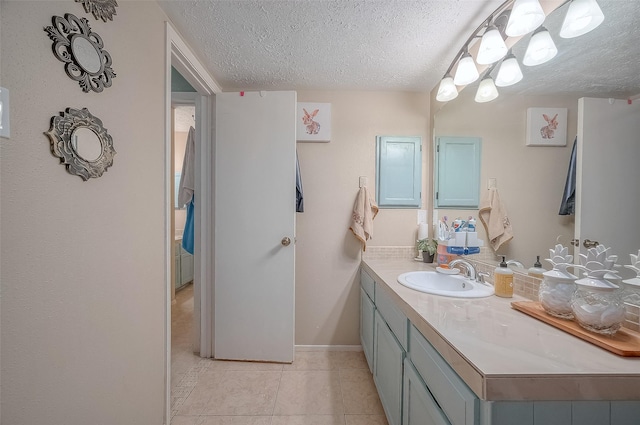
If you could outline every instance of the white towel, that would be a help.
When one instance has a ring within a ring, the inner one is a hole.
[[[178,196],[178,204],[181,208],[190,202],[193,197],[195,185],[195,128],[190,127],[185,148],[185,152],[184,156]]]
[[[479,217],[485,228],[492,248],[497,252],[501,245],[509,241],[513,238],[513,230],[507,213],[507,209],[500,199],[497,189],[492,188],[487,191],[480,204]]]
[[[374,199],[370,195],[366,187],[361,187],[357,195],[353,210],[350,229],[356,237],[361,242],[363,251],[366,251],[366,241],[372,237],[373,229],[373,220],[378,212],[378,207]]]

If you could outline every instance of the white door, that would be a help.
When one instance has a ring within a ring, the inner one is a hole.
[[[588,98],[581,98],[579,102],[578,127],[578,140],[575,238],[579,241],[579,248],[582,253],[586,253],[585,240],[596,241],[612,249],[609,253],[618,255],[618,264],[630,264],[629,254],[638,252],[640,248],[640,226],[637,222],[637,217],[640,210],[640,198],[638,186],[640,182],[640,103],[636,101],[629,105],[626,100],[616,100]]]
[[[225,359],[292,362],[294,351],[294,269],[296,98],[296,92],[243,92],[216,94],[215,187],[215,201],[214,358]]]

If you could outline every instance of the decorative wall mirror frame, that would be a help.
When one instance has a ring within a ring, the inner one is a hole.
[[[80,176],[85,182],[90,178],[99,178],[113,163],[113,158],[116,152],[114,148],[112,139],[103,126],[101,120],[90,113],[86,107],[80,110],[68,108],[64,112],[52,117],[50,131],[43,133],[50,138],[52,154],[60,159],[61,163],[66,165],[67,171],[71,174]]]
[[[116,11],[115,9],[118,5],[116,0],[75,0],[76,2],[80,2],[83,4],[84,8],[87,13],[92,13],[96,20],[101,19],[105,22],[108,20],[113,20],[113,15],[116,15]]]
[[[92,90],[96,92],[102,92],[104,88],[112,86],[112,80],[116,75],[111,67],[112,61],[111,57],[107,51],[103,49],[103,42],[100,36],[92,31],[86,18],[78,18],[72,14],[65,14],[64,18],[59,16],[52,17],[53,25],[43,28],[53,42],[52,49],[56,58],[65,63],[65,71],[71,79],[77,81],[84,92]]]

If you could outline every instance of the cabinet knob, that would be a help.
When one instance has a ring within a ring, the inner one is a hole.
[[[284,246],[289,246],[291,242],[291,239],[289,237],[285,237],[281,240],[281,244]]]

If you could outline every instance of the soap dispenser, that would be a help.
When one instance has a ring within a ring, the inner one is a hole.
[[[513,272],[507,265],[505,260],[505,256],[502,256],[502,260],[498,267],[494,271],[494,279],[495,295],[497,296],[509,298],[509,297],[513,297]]]
[[[542,265],[539,260],[540,260],[540,256],[536,256],[536,261],[532,267],[528,269],[528,275],[534,277],[543,279],[543,273],[546,272],[546,269],[542,268]]]

